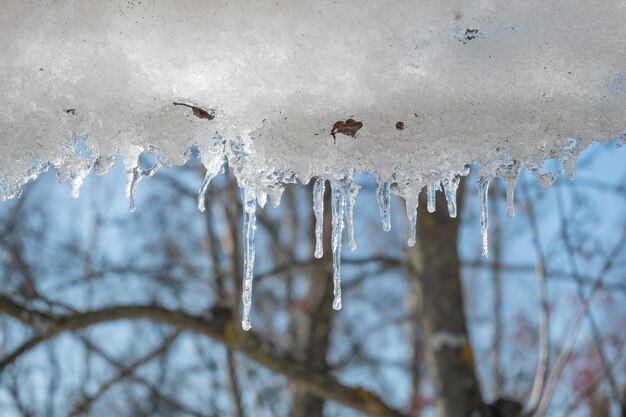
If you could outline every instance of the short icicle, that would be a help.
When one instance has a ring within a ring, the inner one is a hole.
[[[460,180],[459,176],[454,175],[444,179],[442,182],[444,192],[447,202],[448,211],[451,218],[456,218],[457,214],[457,191],[459,186]]]
[[[435,182],[434,183],[430,183],[427,187],[427,210],[430,214],[431,213],[435,212],[436,208],[436,191],[440,190],[440,186],[439,183]]]
[[[129,190],[128,188],[129,208],[129,212],[134,212],[136,208],[135,202],[135,198],[136,190],[142,178],[140,174],[140,167],[135,167],[132,171],[132,175]]]
[[[313,209],[316,221],[315,230],[315,238],[316,240],[314,256],[320,259],[323,255],[323,226],[324,204],[325,180],[319,177],[315,181],[313,188]]]
[[[514,192],[517,178],[519,174],[520,167],[518,161],[512,161],[514,162],[501,166],[498,171],[498,172],[505,182],[506,188],[507,214],[508,217],[515,217]]]
[[[134,212],[136,208],[135,201],[135,197],[138,186],[144,177],[151,177],[155,175],[162,165],[157,161],[154,166],[146,170],[141,169],[139,166],[135,166],[132,170],[132,175],[130,185],[128,189],[129,207],[129,212]]]
[[[488,251],[489,253],[488,244],[488,190],[490,181],[490,177],[481,177],[478,181],[479,194],[480,204],[480,220],[481,226],[482,248],[482,254],[484,257],[488,257]]]
[[[211,172],[207,170],[199,191],[198,196],[198,208],[200,212],[205,212],[205,198],[208,187],[210,182],[216,175],[216,173]]]
[[[356,240],[354,236],[353,215],[354,206],[358,192],[360,187],[354,183],[351,179],[346,179],[342,182],[344,187],[345,197],[344,195],[346,210],[346,222],[348,237],[348,249],[353,253],[357,248]]]
[[[210,182],[218,175],[224,172],[224,165],[226,162],[226,157],[221,134],[215,134],[213,147],[209,147],[202,150],[200,155],[201,161],[206,170],[201,186],[198,193],[198,208],[200,212],[204,212],[205,210],[206,193]]]
[[[377,191],[377,197],[379,209],[383,227],[383,230],[387,232],[391,230],[390,205],[390,201],[391,191],[389,182],[382,182],[378,184]]]
[[[514,193],[516,182],[516,178],[504,178],[506,186],[507,213],[507,217],[515,217],[515,212]]]
[[[341,290],[341,260],[342,236],[344,224],[345,200],[345,193],[343,184],[339,181],[332,181],[332,241],[333,263],[333,278],[334,292],[333,309],[338,310],[342,309]]]
[[[419,200],[419,195],[409,197],[405,197],[406,207],[406,211],[409,223],[409,236],[407,242],[407,246],[411,247],[415,246],[416,242],[417,211]]]
[[[251,309],[252,295],[253,273],[255,253],[255,247],[254,240],[256,225],[256,194],[250,187],[246,187],[243,194],[243,219],[244,225],[243,229],[244,237],[243,247],[244,255],[244,277],[242,298],[243,304],[243,309],[242,326],[243,330],[247,331],[251,329]]]

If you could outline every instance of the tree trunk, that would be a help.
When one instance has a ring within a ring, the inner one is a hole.
[[[417,226],[418,240],[416,246],[409,250],[411,281],[414,286],[423,339],[423,347],[435,394],[435,403],[439,417],[468,417],[474,415],[481,415],[484,408],[477,379],[474,370],[474,362],[465,321],[460,273],[460,264],[457,251],[457,240],[459,225],[459,218],[449,218],[445,199],[442,193],[438,193],[437,209],[435,213],[427,213],[424,198],[420,203]],[[459,198],[463,193],[460,186]]]
[[[326,189],[324,204],[325,211],[323,227],[323,256],[318,264],[310,270],[308,277],[309,289],[303,304],[304,310],[302,320],[298,329],[297,348],[300,353],[299,356],[311,371],[324,373],[328,371],[327,355],[329,336],[331,331],[333,310],[332,308],[333,294],[332,282],[333,276],[332,262],[331,233],[332,219],[330,213],[330,190]],[[296,387],[294,394],[291,417],[318,417],[323,416],[324,400]],[[313,229],[309,236],[315,236]]]

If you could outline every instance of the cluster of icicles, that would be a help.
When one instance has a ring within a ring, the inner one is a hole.
[[[251,306],[255,250],[256,206],[264,207],[269,197],[277,207],[286,183],[295,181],[292,175],[285,175],[272,171],[262,171],[246,162],[250,154],[243,144],[232,143],[228,152],[224,141],[217,135],[217,148],[200,152],[201,160],[207,170],[198,194],[198,210],[205,211],[205,194],[212,179],[223,172],[227,162],[240,182],[240,186],[243,190],[243,249],[244,253],[243,282],[243,305],[242,328],[247,331],[251,328]],[[314,256],[319,259],[323,254],[323,235],[324,197],[326,181],[330,182],[332,227],[331,232],[334,294],[333,309],[338,310],[342,308],[341,291],[341,254],[344,229],[347,228],[347,246],[350,251],[355,251],[357,247],[354,235],[353,212],[356,199],[360,187],[353,182],[351,174],[327,178],[317,177],[313,187],[313,209],[316,221],[315,234],[316,242]],[[543,188],[549,188],[556,178],[550,173],[539,174],[537,166],[521,164],[516,160],[481,168],[478,182],[482,244],[482,254],[488,257],[488,190],[491,179],[499,175],[506,182],[507,214],[514,217],[514,192],[516,180],[522,167],[527,168],[536,176]],[[413,247],[416,243],[417,209],[423,182],[414,180],[401,180],[395,176],[386,181],[378,181],[377,198],[383,229],[388,232],[391,228],[390,203],[392,193],[405,200],[409,234],[407,244]],[[98,175],[104,174],[114,163],[114,157],[104,158],[76,150],[75,155],[69,154],[57,164],[51,164],[56,168],[59,181],[71,181],[71,194],[75,199],[86,175],[92,170]],[[440,190],[445,196],[450,217],[457,217],[457,206],[456,197],[461,177],[469,175],[469,166],[464,171],[445,173],[432,172],[426,184],[427,202],[427,212],[435,212],[436,194]],[[143,178],[154,176],[162,166],[158,158],[152,167],[145,169],[139,166],[139,157],[142,152],[140,147],[119,151],[126,169],[127,179],[126,194],[130,201],[129,211],[134,211],[136,190]],[[253,176],[253,181],[241,180]]]
[[[339,311],[342,307],[341,280],[341,256],[344,226],[347,230],[347,247],[351,252],[356,250],[357,246],[354,235],[353,214],[356,198],[360,188],[349,175],[344,177],[329,179],[331,191],[331,214],[332,218],[331,239],[333,266],[333,308]],[[242,304],[243,302],[242,328],[247,331],[251,329],[251,314],[253,275],[255,252],[256,206],[265,206],[267,196],[264,192],[259,193],[254,186],[243,186],[243,255],[244,259]],[[409,227],[408,246],[414,246],[416,242],[417,211],[420,190],[411,193],[397,188],[397,184],[387,181],[381,181],[377,187],[377,201],[384,231],[391,231],[391,193],[401,196],[405,199]],[[447,201],[448,212],[451,217],[457,217],[457,192],[461,177],[469,174],[469,167],[463,172],[452,175],[440,181],[430,183],[426,188],[427,196],[427,210],[431,213],[435,211],[437,191],[442,191]],[[326,179],[317,177],[313,186],[313,209],[315,217],[315,247],[314,256],[320,259],[323,255],[323,231],[324,199]],[[491,176],[481,176],[477,183],[480,197],[480,216],[483,256],[488,256],[488,192]],[[507,216],[514,217],[514,188],[521,166],[516,162],[498,166],[496,174],[504,179],[506,185],[507,207]],[[204,211],[205,194],[209,183],[216,173],[209,170],[201,186],[198,197],[198,209]],[[131,188],[131,209],[134,209],[133,196],[137,181],[144,176],[152,176],[154,172],[151,168],[134,176]],[[547,188],[554,180],[553,175],[538,175],[541,185]]]

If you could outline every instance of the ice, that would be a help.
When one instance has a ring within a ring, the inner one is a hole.
[[[344,218],[346,202],[346,186],[343,180],[331,180],[332,200],[332,239],[333,265],[333,293],[334,297],[333,304],[333,309],[338,310],[342,309],[341,288],[341,258],[342,240],[344,224]]]
[[[150,177],[155,175],[161,167],[161,163],[157,160],[157,161],[152,167],[145,170],[137,165],[132,170],[131,179],[128,193],[129,201],[129,211],[134,212],[136,208],[135,203],[135,198],[137,187],[144,177]]]
[[[489,179],[501,175],[507,184],[507,213],[513,215],[515,178],[521,170],[530,170],[545,189],[555,182],[554,172],[542,168],[548,158],[562,162],[562,170],[573,178],[578,155],[594,141],[624,140],[626,124],[626,94],[616,81],[626,77],[624,2],[526,1],[475,2],[398,0],[391,8],[385,0],[358,1],[274,2],[251,0],[244,3],[194,0],[143,2],[85,0],[5,2],[0,18],[0,136],[0,201],[19,196],[23,185],[49,169],[55,169],[59,180],[70,182],[71,195],[76,197],[87,174],[105,175],[119,155],[127,175],[126,191],[133,207],[137,185],[162,167],[181,166],[189,159],[191,147],[197,147],[206,173],[198,194],[198,208],[202,211],[209,182],[227,166],[247,197],[263,208],[268,198],[277,206],[286,185],[318,178],[330,180],[333,192],[333,259],[337,289],[343,221],[348,229],[348,250],[356,249],[352,213],[358,189],[351,178],[364,172],[380,180],[377,195],[384,230],[390,230],[390,193],[405,200],[409,230],[408,245],[415,245],[418,195],[426,184],[428,212],[434,210],[437,189],[443,189],[451,218],[457,215],[456,192],[467,165],[477,163],[485,178],[481,184],[481,225],[485,254],[487,250],[487,191]],[[316,184],[313,206],[316,217],[316,257],[322,256],[323,195]],[[139,167],[141,152],[157,154],[159,166]],[[247,242],[253,237],[254,214],[246,211]],[[77,152],[76,141],[89,152]]]
[[[503,165],[499,168],[498,172],[505,182],[506,190],[507,212],[507,216],[511,217],[515,217],[515,211],[514,194],[517,177],[518,177],[520,168],[518,161],[514,161]]]
[[[495,7],[487,0],[468,2],[445,0],[426,5],[417,0],[399,0],[390,8],[384,0],[270,3],[261,1],[209,3],[198,0],[142,2],[84,0],[48,1],[6,3],[0,16],[0,102],[0,174],[4,198],[17,195],[22,184],[52,166],[57,167],[67,151],[66,144],[79,134],[97,157],[109,158],[125,147],[156,150],[165,166],[183,165],[190,145],[219,153],[214,138],[219,131],[229,156],[231,143],[246,141],[252,165],[259,169],[241,171],[241,182],[258,182],[252,172],[276,173],[304,182],[316,177],[330,178],[341,172],[366,172],[382,179],[402,177],[417,179],[421,172],[441,171],[441,178],[427,178],[432,183],[469,163],[485,164],[495,158],[508,157],[526,168],[547,158],[566,159],[566,170],[572,174],[577,153],[595,140],[609,140],[626,128],[626,94],[614,82],[626,76],[624,8],[622,2],[589,3],[564,0],[519,2],[504,0]],[[358,129],[331,132],[333,125],[353,119]],[[576,136],[575,152],[563,139]],[[86,165],[73,167],[80,178]]]
[[[391,195],[390,184],[388,181],[384,181],[378,183],[377,190],[377,199],[381,218],[384,231],[391,231],[391,220],[390,203]]]
[[[440,190],[440,184],[438,183],[432,182],[434,183],[430,183],[427,187],[427,210],[430,214],[431,213],[435,212],[436,208],[436,192]]]
[[[555,176],[550,172],[539,174],[537,170],[532,170],[533,173],[537,179],[541,187],[545,190],[549,189],[554,183],[556,180]]]
[[[205,212],[205,198],[208,187],[212,179],[219,174],[224,172],[224,167],[226,160],[223,143],[221,143],[222,139],[221,135],[215,135],[213,147],[204,149],[201,154],[201,160],[206,170],[206,172],[198,194],[198,208],[201,212]]]
[[[480,223],[481,227],[482,247],[482,254],[484,257],[488,257],[489,250],[488,239],[488,192],[490,181],[490,177],[484,176],[479,179],[477,183],[479,191],[480,209]]]
[[[242,325],[243,330],[248,331],[251,329],[251,312],[252,296],[253,274],[255,254],[255,247],[254,238],[256,227],[256,212],[257,198],[254,190],[250,187],[245,187],[243,194],[243,211],[244,215],[243,224],[243,250],[244,254],[243,281],[243,287],[242,300],[243,304]]]
[[[445,177],[442,181],[442,185],[447,202],[448,210],[450,217],[455,218],[457,215],[457,192],[459,185],[461,176],[457,175],[453,175],[449,177]]]
[[[411,247],[415,246],[416,242],[417,211],[418,203],[419,203],[418,194],[414,196],[410,196],[405,199],[407,217],[408,219],[408,230],[409,236],[407,242],[407,246]]]
[[[354,209],[354,205],[356,201],[356,197],[360,188],[360,187],[353,182],[351,178],[347,178],[343,181],[343,185],[345,194],[346,222],[348,238],[348,249],[353,253],[357,248],[356,241],[354,235],[353,215]]]
[[[325,180],[318,177],[315,182],[313,188],[313,209],[316,221],[315,230],[315,238],[316,240],[314,257],[321,258],[323,255],[323,226],[324,204]]]

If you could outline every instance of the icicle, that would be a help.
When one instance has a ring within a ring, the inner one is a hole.
[[[210,181],[218,174],[207,170],[199,191],[198,196],[198,207],[199,211],[204,212],[205,210],[205,197]]]
[[[435,182],[436,183],[430,183],[427,187],[427,209],[429,213],[431,213],[435,212],[436,208],[436,191],[440,190],[440,184]]]
[[[460,181],[460,177],[455,175],[445,179],[442,182],[443,188],[447,203],[449,214],[450,217],[455,218],[457,215],[457,198],[456,196]]]
[[[505,178],[506,188],[507,210],[507,217],[513,217],[515,216],[514,193],[516,181],[516,178]]]
[[[154,166],[146,170],[141,169],[139,166],[135,166],[132,171],[130,186],[128,190],[129,206],[129,211],[134,212],[136,208],[135,203],[135,198],[137,187],[144,177],[150,177],[155,175],[162,165],[157,161]]]
[[[520,166],[517,161],[513,161],[510,163],[506,164],[499,167],[497,173],[502,177],[505,182],[506,188],[507,212],[508,217],[515,217],[514,196],[514,192],[517,178],[519,174]]]
[[[251,317],[250,319],[252,296],[253,272],[255,253],[255,249],[254,238],[256,226],[256,195],[251,188],[246,187],[243,194],[244,236],[243,248],[244,254],[244,277],[242,298],[243,306],[242,328],[246,331],[250,330],[251,326]]]
[[[390,210],[390,182],[380,182],[377,188],[377,197],[379,209],[384,231],[390,231],[391,227]]]
[[[125,191],[127,198],[131,198],[131,191],[132,185],[135,180],[135,170],[139,165],[139,158],[143,149],[137,146],[129,144],[125,142],[118,150],[125,170],[126,176],[126,184]]]
[[[478,181],[479,194],[480,204],[480,221],[481,225],[482,247],[482,253],[484,257],[488,257],[488,190],[490,181],[490,177],[481,177]]]
[[[340,310],[342,306],[341,295],[341,256],[343,224],[345,207],[345,193],[343,184],[338,181],[331,182],[332,190],[332,240],[333,262],[333,276],[334,294],[333,309]]]
[[[409,197],[405,197],[406,207],[406,211],[409,223],[409,235],[407,243],[408,246],[411,247],[415,246],[416,242],[416,231],[417,213],[417,209],[419,201],[419,193],[418,195]]]
[[[323,223],[325,180],[318,177],[313,186],[313,208],[316,220],[315,233],[316,243],[314,256],[320,259],[323,255]]]
[[[345,196],[345,202],[347,211],[346,214],[346,222],[348,237],[348,248],[352,253],[357,249],[357,245],[354,237],[353,216],[353,212],[357,194],[360,187],[354,183],[351,179],[347,179],[343,181]]]
[[[130,182],[130,186],[128,190],[128,197],[130,201],[129,204],[129,211],[134,212],[136,208],[135,205],[135,195],[138,185],[142,178],[140,174],[140,167],[135,167],[132,171],[131,181]]]
[[[224,166],[226,159],[224,149],[224,145],[222,142],[222,136],[218,134],[214,137],[214,147],[204,149],[201,154],[201,160],[206,169],[205,175],[198,193],[198,208],[201,212],[205,212],[205,197],[210,181],[219,174],[224,172]]]

